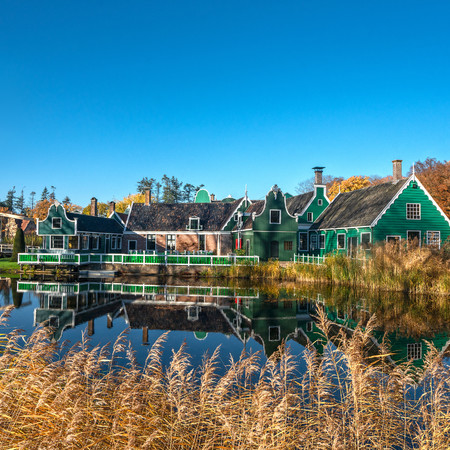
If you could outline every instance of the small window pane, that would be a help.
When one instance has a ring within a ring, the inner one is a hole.
[[[69,249],[78,250],[79,248],[79,237],[77,236],[70,236],[69,239]]]
[[[307,233],[299,233],[299,249],[300,251],[304,251],[308,250],[308,244]]]
[[[154,234],[148,234],[147,237],[147,243],[146,247],[147,251],[155,251],[156,249],[156,235]]]
[[[427,231],[427,245],[435,247],[439,249],[440,247],[440,231]]]
[[[337,237],[337,248],[340,249],[344,249],[345,247],[345,234],[338,234]]]
[[[166,238],[166,247],[168,251],[175,251],[176,247],[176,235],[172,234],[168,234]]]
[[[370,245],[370,233],[362,233],[361,236],[361,245],[363,249],[369,249]]]
[[[277,224],[281,223],[281,211],[279,210],[270,210],[270,223],[273,224]]]
[[[60,218],[52,218],[52,228],[55,229],[61,229],[62,225],[62,219]]]
[[[206,247],[205,246],[205,235],[199,235],[199,250],[201,251],[205,251]]]
[[[308,212],[307,215],[307,221],[309,222],[313,222],[313,214],[312,212]]]
[[[320,236],[319,234],[320,244],[320,249],[325,249],[325,236],[326,235],[322,234]]]
[[[409,220],[420,220],[421,216],[420,205],[419,203],[407,203],[406,206],[406,218]]]
[[[64,247],[64,237],[62,236],[51,236],[51,249],[63,249]]]
[[[422,359],[422,343],[414,343],[412,344],[407,344],[407,359],[410,360],[418,360]]]
[[[293,248],[293,242],[291,241],[284,241],[284,250],[287,251],[291,251]]]
[[[133,251],[137,249],[137,241],[135,240],[132,240],[128,241],[128,249],[129,251]]]

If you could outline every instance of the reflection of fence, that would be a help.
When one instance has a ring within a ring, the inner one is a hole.
[[[325,264],[325,256],[304,255],[298,255],[294,254],[294,263],[311,264],[321,265]]]
[[[254,298],[258,297],[258,292],[250,288],[235,288],[215,286],[178,286],[160,285],[132,284],[101,282],[69,283],[49,283],[26,281],[18,281],[17,288],[18,292],[27,292],[32,291],[37,294],[42,294],[47,293],[72,295],[87,292],[145,295],[148,294],[185,296],[224,297]]]
[[[39,264],[50,265],[81,265],[95,263],[105,264],[160,265],[177,265],[196,266],[200,265],[219,266],[244,265],[254,265],[259,263],[259,256],[239,256],[233,255],[227,256],[205,255],[186,255],[164,254],[85,254],[63,253],[20,253],[18,259],[19,264],[30,264],[35,265]]]

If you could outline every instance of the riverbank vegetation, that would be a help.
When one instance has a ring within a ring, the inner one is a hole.
[[[450,294],[450,242],[448,242],[439,250],[428,247],[409,248],[397,245],[377,245],[372,248],[371,256],[359,255],[355,259],[341,254],[334,254],[326,257],[324,264],[281,263],[276,260],[263,263],[256,266],[239,265],[222,268],[209,268],[202,275],[216,277],[247,278],[255,281],[262,280],[280,281],[319,282],[361,287],[378,290],[402,291],[413,294],[418,293]]]
[[[20,268],[17,262],[12,262],[10,257],[6,258],[0,258],[0,273],[13,273]]]
[[[1,337],[2,351],[0,357],[0,443],[2,448],[147,448],[156,449],[179,448],[231,448],[235,449],[342,448],[348,449],[379,448],[445,448],[449,441],[450,405],[450,373],[433,347],[428,353],[419,388],[413,382],[412,368],[409,364],[393,367],[382,357],[365,359],[364,348],[370,339],[371,323],[364,330],[358,329],[351,338],[341,335],[336,347],[329,346],[320,359],[312,349],[305,351],[306,371],[301,374],[297,371],[297,362],[287,349],[281,348],[262,366],[259,354],[242,354],[238,361],[232,361],[220,376],[218,352],[205,357],[201,368],[193,370],[184,345],[173,354],[169,366],[163,367],[161,360],[166,334],[151,347],[144,369],[137,366],[126,338],[122,336],[109,352],[107,348],[90,348],[86,339],[61,354],[59,345],[48,342],[46,330],[40,329],[23,343],[18,331]],[[322,314],[320,324],[326,340],[330,324]],[[126,358],[119,358],[125,352]]]

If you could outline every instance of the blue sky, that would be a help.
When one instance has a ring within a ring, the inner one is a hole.
[[[251,198],[262,198],[274,183],[293,194],[297,183],[311,176],[313,165],[326,165],[325,173],[347,177],[359,174],[384,176],[391,173],[391,159],[403,159],[405,167],[428,156],[450,160],[450,4],[449,0],[367,1],[360,0],[206,1],[49,1],[3,0],[0,4],[0,151],[1,155],[0,200],[11,186],[40,194],[44,186],[55,185],[58,199],[68,195],[74,202],[85,206],[94,194],[101,202],[120,198],[136,191],[136,182],[145,176],[159,178],[165,173],[196,185],[202,183],[219,197],[242,195],[247,183]]]

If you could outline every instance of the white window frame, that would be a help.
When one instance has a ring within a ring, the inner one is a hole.
[[[188,229],[191,230],[202,230],[203,227],[201,226],[200,222],[200,218],[196,216],[194,216],[189,218],[189,222]],[[192,225],[192,221],[197,221],[197,227],[194,228]]]
[[[79,250],[80,248],[80,237],[75,235],[76,236],[69,236],[69,249],[72,250]],[[74,239],[74,237],[77,241],[77,246],[75,247],[70,248],[70,243],[71,239]]]
[[[337,249],[340,250],[345,250],[346,248],[346,233],[337,233]],[[344,244],[341,248],[339,245],[339,236],[343,236],[344,238]]]
[[[421,220],[421,204],[419,203],[406,203],[406,220]],[[418,206],[418,217],[408,217],[408,207],[415,207]]]
[[[321,249],[325,249],[325,247],[326,235],[324,234],[320,234],[319,237],[319,248]]]
[[[84,250],[89,250],[89,244],[90,242],[89,235],[81,235],[81,249]]]
[[[60,217],[53,217],[52,220],[52,229],[61,229],[62,227],[62,218]],[[55,224],[55,220],[58,221],[59,221],[59,226],[56,226]]]
[[[281,340],[281,331],[280,326],[269,326],[268,329],[268,340],[271,342],[277,342]],[[278,339],[271,339],[271,330],[273,329],[277,329],[278,333]]]
[[[118,241],[118,237],[114,235],[112,236],[111,237],[111,248],[112,250],[116,250],[118,247],[117,245]]]
[[[317,204],[319,205],[317,206],[322,206],[323,204],[323,200],[322,199],[318,199]]]
[[[176,247],[177,235],[175,234],[167,234],[166,237],[166,251],[176,251]],[[169,241],[169,236],[173,236],[174,237],[173,242],[174,242],[174,246],[173,249],[169,249],[169,245],[168,247]]]
[[[312,212],[308,212],[307,215],[307,222],[313,222],[313,214]]]
[[[397,238],[398,242],[400,243],[402,239],[400,235],[386,235],[386,239],[385,240],[387,244],[389,242],[388,238]]]
[[[156,253],[156,234],[153,234],[151,233],[146,235],[146,251],[155,251]],[[149,241],[151,241],[150,236],[153,236],[154,240],[154,248],[149,248]]]
[[[204,234],[198,234],[198,250],[201,251],[206,251],[206,235]],[[201,239],[203,239],[203,247],[205,248],[201,248]]]
[[[317,250],[319,247],[318,239],[318,235],[315,233],[314,233],[310,235],[310,250]]]
[[[98,235],[93,235],[92,234],[91,239],[92,250],[99,250],[100,246],[100,236]],[[94,248],[94,244],[95,242],[96,246]]]
[[[122,236],[117,236],[117,249],[122,249]]]
[[[419,343],[413,343],[407,344],[407,360],[410,361],[421,360],[423,356],[422,348],[422,344],[421,342]]]
[[[269,212],[269,223],[272,224],[281,224],[281,209],[270,209]],[[272,212],[278,212],[279,216],[279,221],[275,222],[272,221]]]
[[[406,235],[407,241],[407,243],[409,239],[408,238],[408,233],[412,232],[415,233],[419,233],[419,247],[423,246],[422,245],[422,235],[421,230],[407,230]]]
[[[299,232],[298,245],[298,251],[303,251],[301,252],[308,251],[309,247],[309,233],[305,232]],[[301,249],[300,247],[300,243],[301,241],[300,236],[301,234],[306,235],[306,245],[304,249]]]
[[[360,237],[360,246],[364,245],[363,244],[363,238],[362,240],[363,235],[369,235],[369,240],[368,244],[371,244],[372,243],[371,238],[371,232],[361,232]],[[368,250],[367,248],[366,250]]]
[[[426,242],[428,246],[435,246],[435,244],[434,243],[430,243],[430,238],[429,233],[437,233],[438,237],[437,248],[440,249],[441,245],[441,236],[440,231],[427,230],[426,233]]]
[[[128,240],[128,251],[137,251],[137,240]],[[130,249],[130,243],[133,242],[135,243],[135,249]]]
[[[65,236],[63,235],[54,235],[50,236],[50,249],[53,250],[63,250],[65,247]],[[54,244],[54,239],[57,238],[61,238],[62,240],[62,247],[55,247]]]

